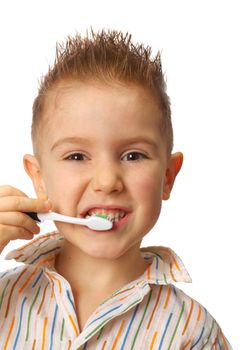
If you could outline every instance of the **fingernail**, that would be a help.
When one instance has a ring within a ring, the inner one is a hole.
[[[50,200],[46,200],[44,204],[45,208],[50,208],[51,204]]]
[[[40,227],[38,226],[36,226],[34,230],[35,231],[31,233],[34,234],[34,235],[39,233],[40,231]]]

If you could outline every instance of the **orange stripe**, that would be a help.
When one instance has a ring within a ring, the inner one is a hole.
[[[191,316],[193,309],[193,307],[194,303],[192,299],[191,300],[191,304],[187,320],[186,321],[182,334],[182,336],[183,336],[187,328],[190,321]]]
[[[220,333],[222,337],[225,347],[226,350],[229,350],[229,346],[228,348],[227,342],[223,333],[220,331]]]
[[[181,271],[180,267],[177,261],[173,255],[172,254],[172,258],[175,265],[178,270]]]
[[[54,258],[53,254],[52,256],[41,260],[40,259],[39,263],[36,265],[41,267],[46,264],[47,266],[47,262],[52,262],[53,264]]]
[[[197,318],[197,321],[199,321],[201,316],[201,305],[199,305],[199,310]]]
[[[34,242],[38,242],[40,240],[44,240],[41,243],[45,242],[48,238],[58,235],[57,233],[50,233],[52,234],[48,234],[46,237],[45,235],[46,239],[44,239],[44,236],[41,236],[36,238],[29,243],[15,250],[18,251],[22,251],[22,250],[27,248],[28,246],[33,245]]]
[[[150,276],[151,264],[149,264],[147,270],[147,279],[150,280]]]
[[[27,268],[25,268],[18,277],[12,287],[10,292],[8,300],[7,305],[5,316],[5,318],[7,318],[10,304],[11,296],[12,298],[13,291],[16,285],[22,276],[27,270]]]
[[[116,301],[122,301],[130,297],[129,296],[128,294],[127,296],[123,297]]]
[[[46,330],[48,319],[48,317],[45,317],[43,329],[42,344],[42,350],[46,349],[45,348],[44,345],[45,347],[46,334]]]
[[[189,339],[187,343],[183,346],[181,350],[185,350],[191,342],[191,339]]]
[[[4,346],[4,350],[8,349],[7,348],[11,333],[12,333],[13,328],[15,320],[15,317],[13,317],[12,323],[11,323],[7,338]]]
[[[217,349],[217,345],[215,344],[217,344],[218,336],[217,336],[213,344],[212,345],[212,350],[214,348],[216,350]]]
[[[34,339],[33,346],[32,345],[32,350],[35,350],[36,340],[37,339]]]
[[[13,259],[17,260],[21,258],[21,257],[25,255],[23,254],[21,254],[17,256]]]
[[[174,276],[172,269],[172,265],[170,265],[170,273],[172,277],[172,279],[176,282],[177,282],[176,278]]]
[[[155,332],[151,342],[150,349],[151,350],[152,350],[154,345],[155,341],[156,338],[158,333],[156,332]]]
[[[48,282],[46,286],[47,287],[45,287],[42,299],[41,303],[39,307],[37,315],[38,314],[39,314],[41,310],[42,306],[44,302],[46,291],[49,284]]]
[[[68,350],[70,350],[72,342],[71,341],[70,339],[69,341],[69,345]]]
[[[187,343],[186,342],[182,349],[183,350],[184,350],[188,347],[186,346],[189,346],[191,342],[194,338],[194,335],[198,326],[201,315],[201,305],[199,304],[198,314],[195,325],[194,324],[193,329],[189,339]],[[193,302],[194,304],[194,299]]]
[[[112,299],[111,303],[108,303],[106,306],[102,307],[103,305],[107,300],[104,301],[104,303],[102,303],[98,306],[100,306],[100,310],[98,307],[98,310],[94,313],[98,314],[102,312],[103,310],[107,309],[112,305],[116,305],[114,304],[120,301],[122,301],[128,298],[130,298],[128,297],[132,295],[128,295],[126,296],[116,300]]]
[[[136,288],[135,287],[134,285],[133,287],[122,290],[112,295],[111,297],[114,297],[121,294],[127,292],[125,291],[129,291]]]
[[[24,283],[20,288],[18,292],[19,293],[21,293],[26,286],[29,282],[32,276],[36,273],[37,269],[37,267],[29,276]]]
[[[151,323],[155,312],[158,304],[159,302],[160,297],[163,287],[163,285],[161,285],[161,288],[160,286],[156,302],[154,307],[149,321],[147,327],[147,331],[149,328]]]
[[[46,271],[46,273],[52,280],[52,281],[54,280],[58,281],[60,295],[62,292],[62,288],[60,280],[56,277],[51,275],[51,274]]]
[[[120,327],[115,339],[112,347],[111,350],[114,350],[115,349],[121,333],[125,322],[124,318],[121,323]]]
[[[163,309],[166,309],[169,302],[172,288],[170,287],[169,286],[168,291],[165,303]]]
[[[51,298],[54,298],[54,282],[52,278],[48,272],[46,270],[45,274],[49,276],[51,280],[51,288],[52,286]]]
[[[70,313],[69,315],[69,319],[72,324],[73,327],[77,336],[79,335],[79,333],[74,321]]]
[[[107,343],[107,341],[105,340],[103,345],[102,350],[104,350]]]

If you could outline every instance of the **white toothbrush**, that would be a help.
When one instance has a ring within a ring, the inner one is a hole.
[[[28,212],[29,213],[25,213],[33,219],[38,222],[43,222],[46,220],[58,221],[63,222],[81,225],[84,225],[88,227],[93,230],[100,231],[109,230],[112,228],[113,224],[112,222],[104,218],[97,216],[92,216],[88,218],[78,218],[67,216],[53,212],[44,213],[40,213]]]

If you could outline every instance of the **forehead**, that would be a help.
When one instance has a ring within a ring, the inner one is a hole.
[[[162,122],[162,114],[155,97],[147,88],[133,84],[114,83],[110,84],[104,84],[100,82],[91,82],[83,83],[79,81],[68,80],[60,82],[47,95],[44,107],[45,107],[44,113],[45,127],[49,135],[65,133],[75,134],[79,132],[93,134],[92,126],[96,130],[101,127],[102,132],[106,137],[108,124],[110,124],[109,133],[114,132],[119,138],[121,133],[126,131],[130,134],[136,134],[137,132],[160,133]]]
[[[141,108],[145,109],[147,105],[156,111],[160,112],[157,101],[157,99],[152,91],[145,87],[131,83],[128,84],[119,82],[105,83],[97,81],[92,81],[84,82],[73,80],[66,80],[58,82],[51,90],[48,91],[45,100],[45,108],[47,113],[50,109],[55,110],[70,107],[73,102],[79,102],[85,106],[86,104],[92,109],[96,102],[100,104],[104,102],[113,106],[114,105],[120,107],[125,107],[124,105],[131,107]]]

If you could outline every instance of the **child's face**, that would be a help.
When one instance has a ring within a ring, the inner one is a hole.
[[[58,228],[68,241],[85,253],[94,257],[109,258],[117,258],[130,249],[139,248],[142,239],[145,235],[155,224],[159,215],[164,192],[170,190],[167,183],[166,176],[168,161],[166,154],[165,143],[161,130],[161,112],[151,94],[143,87],[116,85],[108,86],[101,84],[85,84],[73,81],[68,81],[59,84],[57,88],[49,94],[44,115],[46,122],[42,129],[42,137],[40,171],[32,175],[37,194],[41,186],[53,204],[53,210],[66,215],[80,217],[88,206],[97,207],[108,205],[127,208],[128,215],[119,223],[119,227],[105,232],[95,232],[86,227],[82,226],[61,223],[57,223]]]

